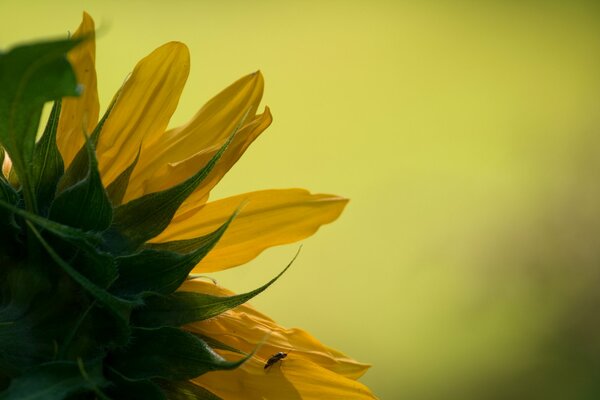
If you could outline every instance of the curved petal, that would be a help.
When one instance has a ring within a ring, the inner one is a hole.
[[[215,230],[243,204],[247,202],[213,250],[195,267],[195,271],[205,272],[222,270],[242,264],[254,258],[268,247],[295,242],[314,234],[321,225],[329,223],[338,218],[348,200],[337,196],[322,194],[312,194],[302,189],[289,189],[285,190],[267,190],[248,193],[212,202],[200,207],[193,208],[187,213],[176,215],[169,226],[151,242],[163,242],[193,238],[207,234]]]
[[[189,210],[190,206],[197,207],[206,203],[210,191],[242,155],[250,145],[271,123],[272,117],[268,108],[263,113],[257,116],[252,121],[241,128],[215,167],[197,189],[192,196],[187,199],[178,211],[179,214]],[[137,193],[129,190],[125,198],[125,202],[146,194],[166,189],[185,180],[206,165],[227,139],[226,138],[212,146],[204,149],[188,158],[178,162],[171,162],[155,169],[152,177],[143,182],[138,178],[131,178],[137,185]]]
[[[145,194],[171,187],[190,176],[202,167],[229,136],[238,122],[248,112],[248,119],[253,121],[241,130],[227,152],[232,154],[236,144],[245,143],[244,149],[267,127],[271,120],[268,110],[258,118],[254,117],[263,92],[264,82],[261,72],[256,72],[238,80],[209,101],[186,125],[168,131],[151,144],[145,143],[136,168],[132,175],[125,199],[127,201]],[[178,169],[174,176],[170,175],[172,169]],[[257,119],[262,129],[257,129]],[[217,171],[213,171],[213,176],[218,176]],[[220,160],[221,165],[225,165],[224,160]],[[224,173],[222,167],[217,169]]]
[[[83,130],[87,133],[92,132],[98,121],[99,107],[95,66],[95,28],[93,19],[84,11],[81,24],[73,36],[77,37],[88,36],[89,38],[66,55],[73,67],[79,83],[83,88],[82,94],[78,97],[68,97],[63,99],[61,113],[57,130],[57,143],[66,168],[84,143]]]
[[[102,130],[97,148],[100,171],[105,185],[109,184],[124,170],[128,167],[136,156],[142,142],[151,143],[159,138],[164,132],[172,115],[176,108],[190,69],[189,51],[184,44],[177,42],[170,42],[158,48],[139,62],[121,90],[114,107]]]
[[[247,305],[242,305],[215,318],[187,325],[185,329],[208,336],[222,343],[245,352],[250,352],[260,346],[254,355],[250,360],[234,371],[210,373],[197,378],[195,382],[226,399],[276,399],[280,398],[293,399],[320,399],[327,398],[360,399],[370,399],[375,398],[366,387],[355,380],[364,374],[370,366],[355,361],[339,352],[324,345],[306,332],[299,329],[286,329],[278,325],[270,318]],[[221,296],[229,296],[233,294],[227,290],[206,282],[194,280],[185,282],[181,290],[196,291]],[[280,351],[288,353],[287,358],[265,370],[265,363],[271,356]],[[227,386],[221,383],[228,382]]]

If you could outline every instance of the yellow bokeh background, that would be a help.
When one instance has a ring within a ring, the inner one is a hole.
[[[191,74],[171,126],[186,122],[205,101],[241,76],[260,68],[267,81],[263,103],[272,109],[275,121],[213,192],[213,199],[265,188],[303,187],[315,192],[342,194],[352,200],[342,217],[306,241],[294,268],[252,303],[284,325],[304,327],[324,342],[374,366],[362,380],[384,399],[477,398],[571,398],[592,389],[583,371],[598,366],[598,322],[593,321],[598,280],[600,222],[597,149],[600,117],[600,10],[593,2],[533,1],[221,1],[9,1],[0,1],[0,48],[5,49],[19,42],[75,31],[84,9],[94,16],[98,28],[97,63],[101,101],[104,107],[139,59],[166,41],[177,40],[188,44],[192,55]],[[223,285],[241,293],[270,280],[292,258],[298,246],[293,245],[269,250],[248,265],[213,275]],[[512,397],[507,387],[529,395]]]

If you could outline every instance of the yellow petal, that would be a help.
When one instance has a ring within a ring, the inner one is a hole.
[[[241,156],[252,142],[268,127],[272,120],[270,112],[267,107],[264,113],[257,116],[252,121],[241,128],[215,167],[196,190],[193,196],[188,198],[177,212],[181,213],[188,210],[190,204],[196,207],[205,203],[209,192]],[[204,149],[186,159],[176,162],[170,162],[154,169],[153,176],[142,182],[141,177],[132,177],[130,187],[134,185],[137,190],[129,190],[125,198],[125,202],[146,194],[166,189],[183,181],[200,170],[215,154],[222,146],[227,139],[224,139],[212,146]]]
[[[271,116],[268,109],[260,117],[254,117],[263,92],[264,81],[259,71],[238,80],[208,102],[186,125],[169,131],[150,144],[145,143],[135,170],[132,174],[124,202],[148,193],[165,189],[178,183],[192,175],[205,165],[215,152],[227,139],[238,122],[248,113],[247,120],[252,121],[241,129],[219,164],[211,175],[210,181],[213,186],[239,157],[247,147],[271,122]]]
[[[238,369],[228,372],[209,373],[198,378],[194,381],[224,398],[231,399],[292,399],[296,398],[307,399],[340,398],[347,399],[370,399],[375,398],[365,386],[355,381],[368,369],[368,365],[356,362],[341,353],[322,344],[309,334],[299,329],[286,329],[278,325],[270,318],[247,305],[242,305],[215,318],[187,325],[184,329],[206,335],[223,343],[248,353],[260,346],[252,358]],[[196,291],[221,296],[229,296],[233,294],[227,290],[206,282],[192,280],[184,283],[180,290]],[[280,351],[288,353],[287,357],[267,370],[263,367],[271,356]]]
[[[189,72],[190,63],[188,49],[184,44],[177,42],[170,42],[158,48],[139,62],[121,90],[115,105],[103,128],[97,148],[100,171],[105,185],[111,183],[135,158],[142,142],[152,143],[163,134],[176,107]]]
[[[193,238],[207,234],[215,230],[243,204],[247,202],[213,250],[195,267],[195,271],[216,271],[240,265],[254,258],[268,247],[295,242],[314,234],[320,226],[331,222],[338,218],[348,200],[340,197],[324,194],[312,194],[302,189],[289,189],[285,190],[267,190],[248,193],[216,201],[194,208],[183,214],[176,215],[169,227],[151,242],[163,242]]]
[[[264,362],[252,359],[233,371],[216,371],[205,374],[193,380],[194,383],[205,388],[221,398],[231,400],[277,400],[281,399],[290,400],[321,400],[326,399],[363,400],[376,398],[365,385],[357,381],[341,376],[321,367],[313,362],[302,359],[295,353],[290,353],[281,363],[272,367],[268,370],[263,370]]]
[[[95,65],[95,35],[94,20],[84,11],[82,23],[72,37],[90,36],[87,40],[68,53],[68,58],[74,68],[78,83],[82,85],[83,91],[79,97],[68,97],[63,99],[61,113],[57,130],[57,143],[66,167],[70,164],[76,154],[82,146],[84,141],[83,131],[90,134],[98,122],[99,106]]]

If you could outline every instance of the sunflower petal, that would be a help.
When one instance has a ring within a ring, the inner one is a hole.
[[[337,398],[352,399],[370,399],[375,398],[365,386],[355,380],[368,370],[368,365],[357,362],[322,344],[309,334],[299,329],[286,329],[278,325],[270,318],[247,305],[243,305],[235,309],[230,310],[212,319],[187,325],[186,329],[192,332],[198,332],[215,339],[226,345],[248,352],[260,345],[254,356],[239,368],[224,375],[211,372],[193,381],[222,397],[229,399],[262,399],[266,398],[307,399]],[[195,280],[185,282],[181,290],[197,291],[220,296],[230,296],[231,292],[212,284]],[[289,354],[284,360],[268,369],[264,369],[266,361],[279,350]],[[221,385],[226,380],[229,385]],[[267,336],[266,343],[262,343]]]
[[[136,157],[142,141],[151,143],[163,134],[176,107],[182,90],[188,75],[190,65],[188,48],[183,44],[178,42],[170,42],[160,47],[139,62],[126,82],[104,127],[98,143],[97,152],[104,184],[110,184]]]
[[[248,193],[212,202],[200,207],[192,208],[188,212],[175,216],[168,227],[152,241],[157,243],[198,237],[213,231],[228,218],[242,203],[247,202],[214,249],[196,266],[195,271],[218,271],[242,264],[254,258],[268,247],[295,242],[311,235],[322,225],[332,222],[340,215],[348,200],[340,197],[324,194],[313,194],[301,189],[288,189],[286,190],[267,190]]]
[[[256,360],[250,360],[236,370],[224,372],[211,372],[193,380],[193,382],[207,389],[221,398],[232,400],[252,400],[275,399],[301,400],[344,399],[366,400],[376,398],[365,385],[357,381],[341,376],[321,367],[313,362],[296,358],[293,352],[281,364],[273,367],[266,372],[263,368],[263,363]]]
[[[83,93],[78,97],[64,97],[62,104],[62,108],[57,133],[57,141],[66,169],[84,143],[83,129],[88,133],[93,130],[98,121],[99,107],[95,66],[95,41],[94,20],[84,11],[82,23],[74,34],[74,37],[89,37],[83,43],[68,53],[68,58],[74,69],[78,82],[83,88]]]
[[[237,123],[247,114],[251,122],[238,133],[228,152],[239,156],[226,155],[213,176],[222,176],[225,165],[231,164],[230,159],[237,160],[241,154],[255,138],[270,124],[271,116],[268,110],[259,117],[254,117],[263,92],[264,82],[260,71],[240,79],[212,99],[184,126],[170,130],[151,143],[146,142],[126,195],[126,201],[148,193],[165,189],[185,179],[191,175],[211,157],[210,153],[218,149],[227,138]]]

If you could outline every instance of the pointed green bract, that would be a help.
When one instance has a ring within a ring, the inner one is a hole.
[[[74,186],[80,181],[85,179],[89,170],[89,154],[87,146],[85,144],[78,152],[65,172],[59,181],[56,193],[58,195],[68,188]],[[115,98],[98,123],[88,140],[92,142],[93,148],[95,148],[99,139],[100,135],[105,124],[113,109],[117,99]]]
[[[101,180],[95,153],[90,140],[86,138],[85,147],[87,152],[88,166],[87,174],[85,178],[62,192],[53,202],[50,211],[50,219],[71,226],[88,231],[103,231],[109,227],[112,221],[113,213],[113,209],[107,194],[104,188]]]
[[[213,232],[202,237],[202,246],[198,246],[192,251],[186,254],[182,254],[170,251],[150,249],[146,249],[132,255],[115,258],[119,269],[119,277],[113,286],[112,291],[124,296],[134,296],[146,292],[152,292],[166,294],[173,292],[182,284],[192,269],[216,244],[220,239],[237,213],[234,213],[223,225]]]
[[[216,316],[226,311],[245,303],[265,290],[287,271],[292,264],[296,257],[287,265],[287,267],[268,283],[248,293],[224,297],[214,296],[202,293],[180,291],[167,296],[157,295],[148,296],[145,301],[145,306],[135,311],[132,315],[132,319],[137,326],[149,328],[168,325],[173,326],[180,326],[189,323],[208,319]]]
[[[113,206],[117,206],[121,204],[126,192],[129,182],[129,180],[134,169],[138,162],[141,150],[141,146],[134,160],[112,183],[107,186],[106,190],[109,198]]]
[[[55,101],[52,109],[44,132],[41,138],[36,144],[34,150],[32,177],[32,181],[38,209],[41,214],[45,215],[50,204],[55,195],[57,183],[64,172],[64,165],[63,160],[56,143],[56,134],[60,115],[62,100]]]
[[[145,379],[160,378],[172,380],[180,380],[191,379],[210,371],[233,369],[244,363],[249,356],[236,361],[228,361],[216,353],[203,341],[192,334],[176,328],[163,327],[156,329],[150,329],[136,328],[132,334],[132,342],[125,348],[114,353],[109,361],[110,366],[129,379]]]

